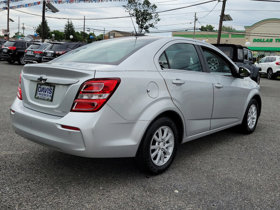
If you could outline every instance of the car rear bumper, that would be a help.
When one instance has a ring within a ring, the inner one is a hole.
[[[25,62],[28,63],[41,63],[42,61],[42,57],[30,56],[25,56],[24,59]]]
[[[86,157],[99,158],[126,157],[133,157],[135,156],[143,134],[149,122],[147,121],[130,122],[123,119],[114,111],[110,107],[106,105],[98,112],[94,113],[86,113],[70,112],[63,117],[59,117],[45,114],[24,107],[22,101],[16,99],[11,108],[11,116],[12,124],[17,134],[37,143],[48,146],[55,149],[69,154]],[[75,127],[81,129],[77,131],[62,128],[61,125],[65,125]]]

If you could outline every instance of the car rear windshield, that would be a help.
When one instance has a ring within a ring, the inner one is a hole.
[[[109,64],[116,65],[124,60],[129,56],[134,53],[141,48],[150,43],[156,40],[155,38],[133,38],[127,39],[128,38],[123,39],[119,38],[115,39],[96,42],[92,44],[87,45],[72,51],[61,57],[55,61],[62,62],[77,62],[86,63]]]
[[[57,51],[64,50],[68,47],[67,46],[66,44],[54,43],[56,44],[52,44],[52,46],[48,49],[50,50]]]
[[[231,59],[233,59],[233,48],[231,47],[222,46],[218,46],[219,49],[223,52]]]
[[[6,47],[10,47],[15,45],[16,43],[17,42],[8,41],[6,42],[5,42],[4,46]]]
[[[42,46],[38,44],[32,44],[31,47],[30,45],[28,49],[32,50],[33,49],[38,49]]]

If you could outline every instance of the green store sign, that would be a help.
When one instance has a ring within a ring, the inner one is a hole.
[[[253,39],[253,42],[256,42],[261,43],[259,42],[268,43],[274,43],[272,42],[280,43],[280,39],[278,37],[278,39],[264,38],[257,38]]]

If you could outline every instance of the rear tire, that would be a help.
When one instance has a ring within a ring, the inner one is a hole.
[[[177,128],[174,122],[169,118],[165,117],[161,117],[153,122],[148,128],[143,138],[139,149],[136,158],[138,164],[141,169],[151,174],[156,175],[161,173],[168,169],[173,161],[176,154],[179,137],[179,133]]]
[[[19,59],[18,62],[18,64],[23,65],[25,65],[24,56],[23,54]]]
[[[273,69],[272,71],[272,69],[268,69],[267,74],[267,78],[271,80],[274,79]]]
[[[243,121],[240,127],[242,132],[246,134],[250,134],[253,133],[257,125],[259,116],[259,107],[258,102],[254,99],[252,99],[248,105],[247,109],[246,110],[245,114],[243,118]]]

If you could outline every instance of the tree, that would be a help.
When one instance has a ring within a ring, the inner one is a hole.
[[[65,36],[64,32],[61,32],[57,30],[52,31],[50,32],[51,36],[52,37],[55,39],[54,40],[60,41],[64,40]],[[54,35],[54,37],[52,35],[53,33]]]
[[[44,22],[44,30],[45,28],[44,32],[44,36],[43,38],[42,31],[42,23],[40,23],[36,29],[36,33],[40,35],[41,38],[46,39],[49,37],[50,33],[50,29],[46,20]]]
[[[131,16],[136,18],[136,22],[138,26],[138,33],[140,34],[144,32],[149,32],[150,27],[151,28],[155,28],[155,25],[160,21],[158,13],[156,11],[157,7],[155,4],[151,4],[149,0],[128,0],[128,3],[124,7],[126,10],[130,15]]]
[[[74,41],[76,39],[75,34],[76,36],[74,26],[72,22],[73,21],[68,20],[66,24],[64,29],[65,39],[67,40],[71,40],[70,37],[71,34],[73,37],[72,41],[73,40]]]
[[[12,38],[16,38],[23,37],[25,36],[20,32],[16,32]]]
[[[232,32],[237,31],[236,29],[230,26],[222,26],[222,31]]]
[[[214,26],[210,25],[205,25],[207,26],[202,26],[200,27],[200,31],[214,31]]]

